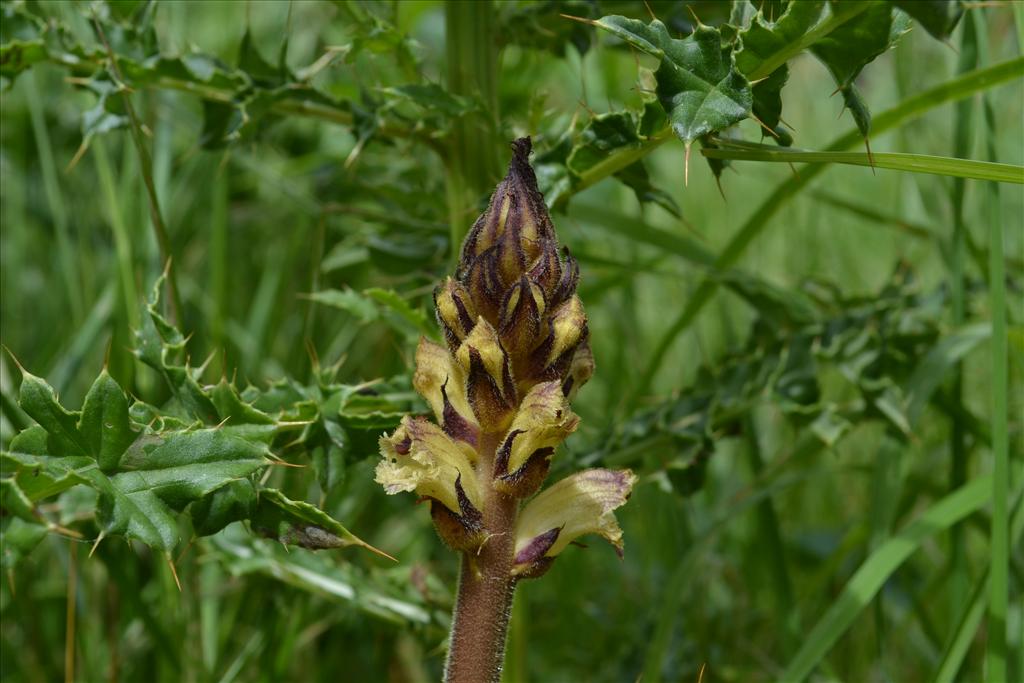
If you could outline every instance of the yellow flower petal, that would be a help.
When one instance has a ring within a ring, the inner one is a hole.
[[[578,296],[574,295],[553,311],[551,321],[552,325],[553,343],[548,353],[547,364],[552,364],[566,353],[576,347],[586,327],[586,315],[581,301]]]
[[[405,417],[392,436],[381,436],[380,449],[384,460],[377,465],[375,481],[383,485],[387,493],[393,494],[405,491],[414,491],[420,495],[435,499],[457,514],[462,514],[456,484],[458,480],[469,502],[478,510],[482,509],[482,498],[474,469],[465,449],[456,443],[436,425],[422,418]]]
[[[535,563],[546,557],[555,557],[573,540],[587,534],[596,533],[608,540],[621,554],[622,544],[622,532],[612,512],[626,502],[637,479],[631,470],[588,469],[577,473],[562,480],[540,493],[524,507],[517,522],[516,533],[516,564],[514,572],[520,574],[528,572]]]
[[[557,446],[578,427],[579,419],[572,411],[562,391],[560,380],[536,384],[524,398],[506,436],[498,450],[499,475],[517,471],[537,449]]]
[[[466,373],[460,365],[455,362],[446,348],[421,337],[416,353],[416,370],[412,380],[414,388],[427,401],[434,413],[437,420],[449,435],[456,439],[475,446],[479,428],[467,399],[466,392]],[[469,456],[475,462],[476,454],[474,450]],[[445,398],[448,404],[446,409]]]
[[[497,333],[491,325],[481,316],[468,336],[456,352],[456,358],[464,370],[468,373],[471,364],[470,349],[474,349],[479,353],[485,369],[498,385],[502,387],[508,361],[505,353],[500,344]]]
[[[437,316],[450,346],[454,350],[469,333],[474,325],[476,318],[469,291],[460,283],[450,277],[434,291],[434,300]]]

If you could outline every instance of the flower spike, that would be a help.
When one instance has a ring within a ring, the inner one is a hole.
[[[435,529],[448,546],[467,555],[459,603],[475,599],[462,595],[496,585],[513,586],[517,581],[542,575],[569,544],[584,534],[599,534],[621,552],[622,534],[613,512],[625,503],[637,479],[629,470],[592,469],[573,474],[542,491],[558,447],[580,424],[569,404],[594,372],[586,312],[578,295],[579,265],[566,248],[561,247],[529,161],[531,139],[514,141],[507,175],[497,186],[484,213],[474,223],[463,244],[455,277],[448,277],[434,290],[435,313],[445,343],[420,339],[412,384],[429,405],[436,424],[424,418],[406,417],[392,435],[380,438],[382,459],[375,476],[388,493],[413,492],[429,500]],[[453,658],[462,640],[453,636]]]

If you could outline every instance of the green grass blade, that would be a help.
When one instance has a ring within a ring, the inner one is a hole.
[[[606,207],[577,203],[570,207],[569,216],[579,219],[611,233],[615,233],[631,241],[647,244],[697,264],[707,266],[713,266],[716,258],[714,253],[695,238],[674,233],[651,226],[640,217],[610,210]]]
[[[103,331],[107,329],[113,312],[115,299],[116,284],[111,280],[106,284],[89,313],[67,345],[58,356],[52,368],[45,375],[59,394],[66,390],[90,353],[93,353],[105,343],[99,340]]]
[[[988,639],[985,674],[988,681],[1006,680],[1007,653],[1006,622],[1009,597],[1008,576],[1009,556],[1007,514],[1007,505],[1009,481],[1008,440],[1008,355],[1002,219],[998,186],[993,183],[987,186],[988,196],[986,203],[988,209],[990,270],[989,293],[992,321],[991,354],[991,409],[993,472],[993,505],[990,548],[991,556],[991,579],[988,615]],[[989,126],[989,154],[993,157],[992,141],[994,134],[990,105],[986,100],[985,111]]]
[[[953,217],[950,257],[950,291],[952,322],[955,327],[962,327],[966,321],[965,270],[969,233],[965,218],[964,205],[966,182],[963,178],[955,178],[951,190]],[[969,576],[965,546],[965,531],[962,525],[956,525],[950,531],[950,558],[949,597],[952,615],[960,613],[967,598]],[[970,453],[963,420],[954,414],[950,427],[950,468],[949,489],[954,490],[967,481],[967,466]],[[967,157],[971,155],[975,103],[970,98],[956,103],[953,154],[957,157]],[[977,39],[975,21],[963,21],[963,26],[957,72],[962,73],[978,67]],[[957,359],[950,389],[953,402],[963,405],[963,364]]]
[[[978,579],[959,621],[944,649],[943,654],[934,678],[934,683],[953,683],[963,663],[972,640],[975,636],[983,618],[990,589],[989,571],[987,567]],[[1014,507],[1010,530],[1012,545],[1018,545],[1024,532],[1024,494],[1019,494]]]
[[[27,90],[26,97],[29,107],[31,125],[36,144],[46,198],[54,224],[57,243],[57,253],[60,264],[60,269],[73,319],[76,323],[81,320],[83,309],[81,281],[69,238],[69,226],[66,206],[60,188],[53,149],[42,109],[42,102],[34,73],[30,72],[26,76]]]
[[[102,195],[107,205],[108,217],[113,234],[121,289],[121,298],[125,317],[131,328],[137,329],[139,325],[139,315],[140,307],[135,282],[132,252],[131,236],[125,224],[114,178],[114,173],[104,140],[97,138],[92,141],[91,148]]]
[[[793,683],[804,680],[822,660],[834,644],[849,628],[885,582],[921,545],[923,541],[946,529],[988,503],[992,494],[992,477],[984,476],[975,479],[939,501],[901,531],[881,545],[864,561],[826,613],[808,634],[803,645],[779,679]]]
[[[905,153],[821,152],[780,148],[755,148],[750,144],[723,143],[729,146],[721,148],[705,148],[700,151],[705,157],[722,159],[760,161],[765,162],[843,164],[894,170],[1018,184],[1024,184],[1024,167],[1013,165],[974,160]]]
[[[210,239],[208,257],[208,290],[213,306],[210,317],[210,339],[211,347],[219,357],[215,362],[219,364],[223,359],[226,352],[225,321],[228,317],[227,290],[230,266],[229,261],[229,201],[230,173],[222,173],[213,188]]]
[[[869,206],[843,198],[825,190],[811,189],[806,194],[814,200],[857,216],[872,224],[882,227],[894,228],[906,234],[917,238],[934,240],[939,237],[935,229],[922,223],[907,220],[899,216],[886,213],[873,206]]]
[[[962,359],[981,343],[991,336],[991,326],[987,323],[974,323],[949,334],[940,340],[918,363],[905,388],[907,399],[906,412],[911,425],[916,424],[921,417],[933,394],[950,370],[958,366]]]
[[[872,129],[878,135],[945,103],[959,100],[986,89],[1024,75],[1024,57],[1019,57],[993,66],[973,71],[909,98],[873,118]],[[743,255],[750,244],[764,229],[770,219],[785,204],[829,166],[824,164],[808,167],[800,174],[786,180],[753,213],[717,257],[716,268],[729,268]],[[690,325],[717,290],[717,283],[706,279],[696,290],[679,316],[669,327],[650,356],[650,360],[637,385],[636,395],[642,395],[649,389],[651,381],[659,370],[670,347],[678,335]],[[840,151],[860,143],[862,139],[858,130],[854,128],[836,139],[828,146],[827,151]]]

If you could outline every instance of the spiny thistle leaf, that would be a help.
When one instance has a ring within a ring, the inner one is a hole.
[[[269,488],[258,488],[250,480],[240,479],[231,482],[213,494],[193,503],[189,511],[198,534],[210,535],[237,521],[249,520],[253,530],[261,536],[275,539],[286,545],[293,545],[312,550],[341,548],[356,545],[385,556],[389,556],[361,540],[349,531],[339,522],[315,506],[305,502],[291,500],[278,490]]]
[[[964,14],[964,5],[958,0],[893,0],[894,4],[923,26],[934,38],[941,40],[948,39]]]
[[[613,15],[597,20],[595,25],[615,35],[632,46],[659,59],[659,67],[656,73],[658,98],[667,114],[674,132],[687,146],[702,136],[722,130],[741,121],[750,115],[753,100],[750,83],[732,64],[732,47],[723,47],[720,31],[700,24],[689,37],[674,40],[663,23],[655,19],[648,24],[632,19]]]
[[[790,292],[733,276],[726,284],[758,311],[745,346],[699,369],[697,380],[678,397],[643,411],[601,437],[601,447],[583,462],[587,465],[601,465],[609,454],[617,454],[613,462],[634,466],[645,460],[652,470],[664,470],[677,493],[687,496],[701,487],[708,460],[715,453],[715,435],[737,433],[744,428],[743,417],[765,402],[775,405],[797,431],[807,429],[827,448],[834,448],[852,425],[881,420],[896,437],[908,439],[938,382],[927,383],[921,377],[946,373],[960,356],[945,351],[951,346],[964,354],[982,333],[972,329],[965,342],[955,337],[940,337],[943,293],[918,294],[911,272],[900,270],[876,296],[850,297],[825,282],[807,282],[806,293]],[[835,384],[837,373],[859,398],[855,401]],[[653,457],[652,453],[672,452],[672,458]],[[652,441],[666,447],[651,449]]]
[[[395,425],[399,409],[388,399],[362,396],[360,388],[337,385],[271,387],[270,392],[241,391],[225,379],[210,387],[201,383],[201,371],[184,363],[186,339],[160,312],[161,277],[148,304],[142,330],[138,331],[136,355],[161,373],[175,396],[171,412],[130,399],[104,368],[88,393],[81,412],[65,410],[47,382],[23,370],[19,406],[37,423],[18,434],[0,457],[3,509],[20,517],[45,522],[35,511],[35,503],[82,484],[98,493],[94,513],[102,536],[123,536],[168,551],[179,542],[178,514],[188,508],[197,534],[215,533],[232,521],[251,520],[260,533],[309,549],[336,548],[357,545],[376,551],[322,511],[305,503],[291,501],[273,489],[261,490],[251,478],[272,463],[269,447],[280,433],[301,428],[304,433],[291,443],[319,449],[336,430],[350,449],[353,434]],[[321,416],[321,406],[334,415]]]
[[[566,161],[566,165],[574,181],[616,152],[637,147],[653,133],[661,129],[665,121],[664,113],[656,102],[648,102],[640,112],[622,111],[596,115],[589,120],[577,137]],[[615,177],[632,189],[641,203],[653,202],[676,216],[680,216],[680,210],[671,196],[655,187],[651,181],[644,162],[640,160],[616,173]],[[548,202],[557,201],[557,198],[548,198]]]
[[[822,0],[804,0],[800,2],[790,2],[785,12],[775,21],[768,20],[762,11],[757,11],[748,26],[741,28],[738,35],[740,47],[735,54],[736,67],[747,77],[751,74],[767,60],[780,53],[793,43],[800,39],[819,21],[826,3]]]
[[[821,0],[806,0],[802,2],[791,2],[783,15],[773,22],[766,19],[762,11],[757,12],[747,27],[738,32],[740,48],[735,54],[736,66],[745,76],[749,76],[765,62],[805,35],[820,19],[825,2]],[[765,127],[774,132],[780,144],[789,145],[792,139],[779,126],[782,107],[781,90],[788,79],[789,71],[788,65],[782,64],[763,79],[753,85],[753,113]]]
[[[910,21],[906,14],[886,3],[877,3],[869,7],[812,46],[809,50],[822,61],[833,76],[844,97],[844,101],[854,114],[854,119],[862,135],[867,138],[870,130],[870,118],[867,107],[854,86],[854,80],[863,68],[877,57],[891,48],[910,27]],[[832,3],[832,12],[851,11],[841,4]]]

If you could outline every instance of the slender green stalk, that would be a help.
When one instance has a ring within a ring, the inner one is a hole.
[[[121,285],[121,298],[125,319],[132,328],[138,329],[140,307],[136,289],[130,236],[124,222],[111,164],[104,141],[98,138],[92,141],[92,154],[100,184],[100,189],[108,208],[108,216],[113,234],[118,267],[118,274]]]
[[[60,188],[53,149],[43,113],[41,100],[34,71],[26,74],[27,93],[26,98],[28,104],[32,129],[38,151],[38,158],[43,178],[43,185],[55,230],[60,273],[65,286],[67,299],[72,315],[72,321],[75,325],[81,321],[83,313],[83,302],[81,281],[70,241],[67,211]]]
[[[225,348],[225,335],[224,322],[227,318],[227,283],[229,267],[228,256],[228,210],[230,174],[222,172],[213,187],[212,208],[210,219],[210,239],[208,257],[208,286],[213,305],[210,318],[211,326],[210,336],[212,348],[220,356]]]
[[[960,616],[944,648],[943,653],[934,677],[934,683],[953,683],[966,657],[967,652],[984,616],[990,590],[990,569],[986,567],[975,583],[975,587],[960,613]],[[1018,545],[1024,532],[1024,493],[1018,493],[1011,519],[1010,530],[1012,546]]]
[[[987,183],[986,216],[989,226],[989,294],[992,319],[991,352],[991,414],[993,469],[992,486],[992,518],[990,548],[991,576],[989,600],[985,678],[992,681],[1007,681],[1007,608],[1009,600],[1009,536],[1008,515],[1009,465],[1008,424],[1008,347],[1003,242],[1003,223],[998,184]],[[996,159],[996,122],[991,103],[987,97],[983,99],[987,154],[990,159]],[[977,27],[980,53],[987,53],[984,25]],[[981,18],[974,14],[973,19],[980,23]]]
[[[139,160],[139,167],[145,186],[149,203],[151,222],[161,253],[161,259],[165,265],[171,262],[172,254],[170,241],[161,212],[153,176],[153,163],[129,92],[126,87],[122,92],[123,100],[128,118],[131,135]],[[184,313],[174,271],[168,268],[167,279],[170,296],[172,322],[180,320]],[[123,76],[118,65],[116,56],[107,39],[100,22],[94,20],[93,25],[105,48],[109,59],[109,67],[119,82],[124,83]]]
[[[758,544],[754,548],[763,548],[768,555],[761,560],[765,571],[770,577],[772,599],[775,603],[777,620],[782,636],[781,640],[784,645],[784,652],[789,653],[793,651],[799,641],[799,611],[792,608],[795,602],[792,582],[786,558],[785,547],[775,506],[771,497],[766,497],[757,504],[756,512],[758,528],[758,540],[764,545]],[[758,435],[757,424],[752,415],[748,415],[744,421],[744,431],[747,443],[745,450],[748,462],[755,479],[760,478],[765,470]]]
[[[624,149],[609,155],[580,174],[572,189],[573,194],[579,193],[600,181],[621,171],[647,155],[659,147],[664,143],[674,138],[671,128],[666,127],[637,146]]]
[[[776,148],[748,143],[722,141],[723,148],[704,148],[700,151],[704,157],[712,158],[768,162],[797,163],[845,164],[895,170],[1019,184],[1024,184],[1024,167],[976,160],[903,153],[822,152],[783,148]]]
[[[1019,57],[987,68],[979,69],[927,90],[874,117],[873,130],[876,135],[893,128],[947,102],[956,101],[1024,74],[1024,57]],[[724,269],[734,264],[782,206],[829,166],[824,164],[805,168],[801,173],[786,180],[753,213],[718,256],[716,267]],[[636,395],[641,395],[647,391],[653,378],[659,370],[670,347],[678,335],[690,325],[717,290],[717,283],[706,279],[696,290],[677,319],[673,321],[650,356],[650,360],[637,385]],[[826,148],[830,151],[839,151],[862,143],[860,132],[855,128],[836,139]]]
[[[953,181],[952,196],[953,220],[952,248],[950,258],[950,289],[953,326],[958,329],[966,323],[965,290],[965,270],[967,235],[964,213],[965,179],[957,178]],[[951,615],[959,614],[967,598],[968,576],[963,525],[955,525],[950,531],[950,587]],[[950,490],[954,490],[966,483],[968,451],[963,421],[955,416],[951,421],[951,453]],[[963,158],[970,155],[974,104],[972,98],[957,102],[955,113],[954,156]],[[974,21],[964,21],[957,70],[959,75],[977,67],[977,43]],[[952,400],[962,404],[963,396],[963,362],[957,362],[951,388]]]
[[[498,54],[495,9],[489,0],[475,2],[450,2],[445,5],[447,64],[447,87],[452,94],[478,99],[483,108],[481,112],[468,115],[455,121],[445,155],[452,263],[458,260],[458,248],[479,210],[479,201],[494,187],[502,172],[499,152],[503,148],[498,133]]]

